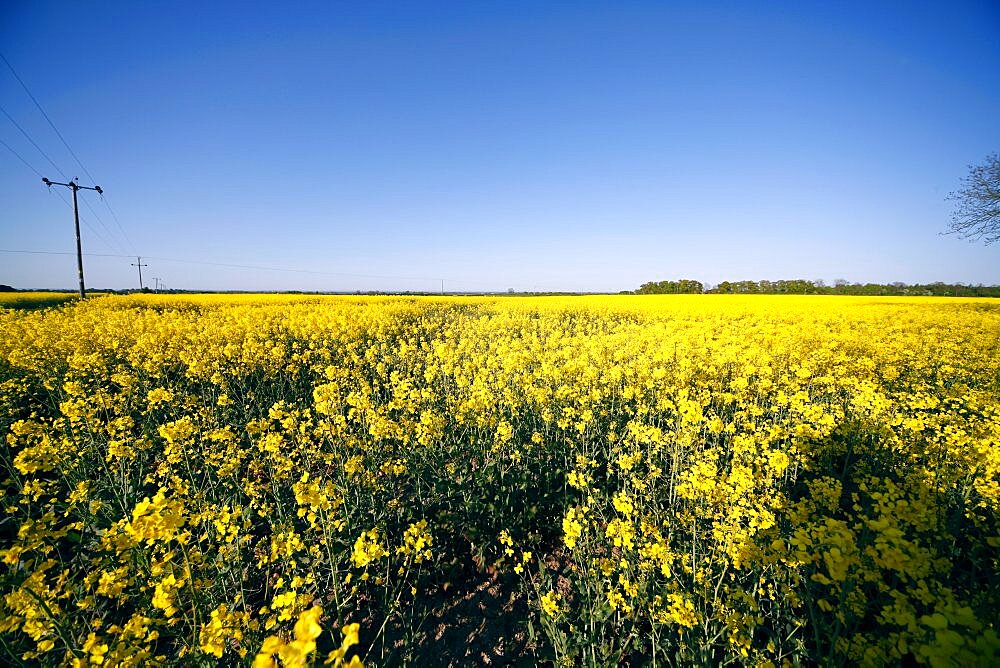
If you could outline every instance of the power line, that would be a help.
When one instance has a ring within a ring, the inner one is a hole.
[[[492,284],[479,281],[473,281],[461,279],[421,276],[379,275],[300,269],[237,264],[206,261],[187,260],[181,259],[150,256],[143,256],[149,259],[172,262],[253,270],[333,276],[342,276],[346,277],[395,280],[413,280],[438,282],[446,279],[451,284],[488,286]]]
[[[20,254],[55,255],[75,255],[75,252],[63,251],[43,251],[14,249],[0,249],[1,253]],[[83,253],[84,257],[102,257],[125,258],[130,258],[133,256],[115,254]]]
[[[102,228],[114,242],[115,248],[108,247],[114,250],[125,250],[120,246],[118,241],[115,237],[113,230],[109,226],[105,224],[103,220],[92,206],[88,200],[84,200],[85,205]]]
[[[164,261],[243,269],[262,271],[272,271],[279,272],[348,277],[397,280],[410,280],[439,281],[439,277],[378,275],[349,273],[345,272],[331,272],[327,271],[272,267],[203,261],[187,260],[171,258],[147,256],[147,259]],[[455,281],[461,283],[464,281]]]
[[[0,105],[0,110],[37,150],[62,177],[68,179],[66,175],[47,154],[7,111]]]
[[[8,144],[2,140],[0,140],[0,144],[4,146],[27,167],[32,171],[39,177],[42,178],[43,176],[41,172],[39,171],[26,160],[13,148]]]
[[[79,159],[38,101],[7,59],[0,52],[0,57],[17,80],[55,133],[80,167],[92,182],[96,181]]]
[[[157,260],[163,262],[170,262],[261,271],[269,271],[315,275],[338,276],[353,278],[360,278],[394,280],[447,281],[451,284],[489,286],[490,284],[479,281],[469,281],[458,279],[443,279],[436,277],[379,275],[286,268],[236,264],[151,256],[142,256],[143,258]],[[63,251],[38,251],[15,249],[0,249],[0,253],[55,255],[71,255],[74,253]],[[132,255],[84,253],[86,257],[134,258]]]
[[[107,197],[102,192],[101,199],[110,213],[117,227],[121,233],[127,244],[132,251],[136,251],[136,247],[132,244],[131,240],[125,231],[116,213],[112,207]]]
[[[16,120],[1,106],[0,111],[5,115],[52,166],[58,173],[68,180],[64,173],[49,156]],[[114,234],[111,229],[107,226],[93,208],[89,201],[85,200],[85,204],[91,212],[98,223],[105,231],[109,238],[114,239]],[[35,172],[38,176],[44,178],[40,172],[32,167],[11,147],[4,142],[4,145]],[[113,246],[101,237],[102,241],[110,248]]]
[[[30,90],[9,61],[0,52],[0,57],[21,86],[57,136],[81,169],[92,182],[96,182],[96,180],[87,169]],[[135,252],[135,248],[106,197],[102,192],[101,197],[112,216],[127,245]],[[5,110],[4,113],[45,157],[61,176],[68,181],[68,176],[58,168],[55,164],[23,129],[14,120]],[[105,229],[109,236],[113,238],[115,236],[86,199],[86,205],[100,225]]]
[[[44,151],[31,137],[10,115],[6,110],[0,107],[0,111],[15,125],[28,140],[53,167],[59,173],[65,178],[65,174]],[[29,163],[8,144],[0,140],[1,143],[40,178],[44,178],[41,172],[36,169]],[[113,234],[90,204],[86,199],[85,204],[90,210],[96,220],[105,231],[109,237],[114,238]],[[116,250],[112,245],[85,220],[84,223],[109,249]],[[63,198],[64,203],[71,207],[71,205]]]
[[[112,251],[117,250],[104,237],[97,229],[93,227],[85,217],[81,217],[80,220],[95,237],[107,248]],[[60,191],[52,191],[50,188],[49,193],[55,193],[59,198],[68,208],[72,209],[73,207],[72,203],[67,200]]]
[[[41,178],[44,178],[41,172],[39,171],[19,154],[19,153],[8,144],[0,139],[0,143],[5,147],[27,167]],[[113,250],[112,245],[84,218],[80,219],[88,229],[108,249]],[[66,207],[72,208],[72,204],[58,191],[50,191],[50,193],[55,193]],[[129,256],[120,256],[123,257],[131,257]]]
[[[30,135],[1,105],[0,110],[59,174],[66,178],[65,174],[51,158]],[[21,156],[15,149],[1,139],[0,142],[24,164],[40,178],[44,178],[43,174]],[[86,199],[85,203],[99,224],[112,239],[114,235]],[[84,223],[109,249],[116,250],[104,237],[84,219]],[[60,197],[67,206],[71,206],[67,200],[60,195]]]
[[[266,267],[163,258],[150,258],[166,261],[255,270],[380,279],[401,280],[444,281],[439,277],[419,277],[371,275]],[[18,73],[1,52],[0,57],[56,135],[81,169],[93,183],[96,180],[82,162]],[[1,106],[0,109],[64,179],[73,183],[20,125]],[[101,190],[97,189],[121,234],[132,250],[136,250],[110,203]],[[99,224],[113,238],[110,228],[106,225],[86,199],[85,203]],[[450,283],[456,283],[460,285],[489,285],[483,282],[448,279]],[[84,223],[110,249],[114,250],[111,245],[84,219]],[[4,145],[31,169],[40,175],[36,170],[5,143]],[[83,293],[82,262],[80,268],[81,296]],[[76,189],[85,189],[77,185],[73,192],[75,201]],[[74,206],[75,213],[78,219],[78,207]],[[78,252],[78,256],[82,257],[82,253]]]

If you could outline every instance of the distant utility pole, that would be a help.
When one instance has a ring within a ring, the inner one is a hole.
[[[142,278],[142,274],[141,270],[143,266],[148,266],[150,265],[141,263],[141,257],[137,257],[137,263],[131,263],[131,266],[135,266],[138,267],[138,271],[140,287],[140,290],[144,289]]]
[[[444,279],[441,279],[441,294],[443,297],[444,293]]]
[[[42,180],[49,188],[53,185],[67,187],[72,189],[75,225],[76,243],[78,266],[79,292],[81,299],[85,298],[85,291],[80,230],[77,195],[77,190],[91,190],[104,194],[100,186],[86,187],[78,185],[76,178],[68,183],[53,182],[43,176]]]
[[[159,277],[152,277],[155,282],[155,286],[154,291],[157,292],[159,291],[159,281],[160,281]]]

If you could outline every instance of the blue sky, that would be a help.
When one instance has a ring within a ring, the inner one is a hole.
[[[84,252],[151,257],[144,272],[173,288],[269,290],[437,290],[487,290],[524,289],[618,291],[652,280],[691,278],[714,284],[722,280],[795,278],[1000,284],[1000,249],[944,236],[951,206],[945,199],[972,165],[1000,147],[1000,5],[988,1],[945,3],[662,3],[658,2],[250,3],[4,3],[0,10],[0,48],[107,195],[111,210],[93,193],[82,193]],[[0,249],[67,252],[74,249],[71,209],[13,154],[0,144]],[[0,104],[67,176],[89,180],[1,61]],[[75,286],[74,257],[0,253],[0,282],[22,288]],[[86,257],[87,286],[122,288],[137,284],[133,258]],[[0,138],[45,177],[63,178],[2,113]],[[216,266],[207,262],[298,270],[276,271]]]

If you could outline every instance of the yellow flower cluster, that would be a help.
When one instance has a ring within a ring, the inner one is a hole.
[[[324,610],[317,605],[301,613],[294,626],[294,640],[287,641],[277,636],[268,636],[264,641],[252,664],[254,668],[295,668],[314,664],[313,656],[317,648],[316,639],[323,633],[319,622]],[[358,643],[359,624],[355,623],[346,626],[343,630],[343,640],[340,648],[331,651],[323,665],[348,668],[362,668],[363,664],[355,653],[350,660],[345,660],[348,650]],[[279,663],[274,660],[275,654],[279,659]]]
[[[460,610],[486,578],[504,604],[487,618],[532,641],[489,660],[595,665],[662,663],[759,665],[848,664],[991,665],[1000,660],[1000,304],[990,300],[709,295],[493,298],[136,295],[98,297],[53,308],[40,296],[34,308],[0,308],[0,427],[5,530],[0,538],[0,631],[5,663],[87,666],[251,662],[256,666],[440,662],[443,630],[470,623]]]

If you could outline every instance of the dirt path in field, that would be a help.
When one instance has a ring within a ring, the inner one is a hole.
[[[463,581],[451,586],[441,586],[426,594],[430,611],[424,618],[415,634],[411,631],[408,638],[402,636],[402,629],[387,628],[381,646],[373,647],[367,659],[374,665],[495,666],[533,666],[538,664],[535,644],[529,641],[523,624],[527,616],[526,604],[515,582],[506,582],[496,573],[480,572],[473,567],[464,573]]]

